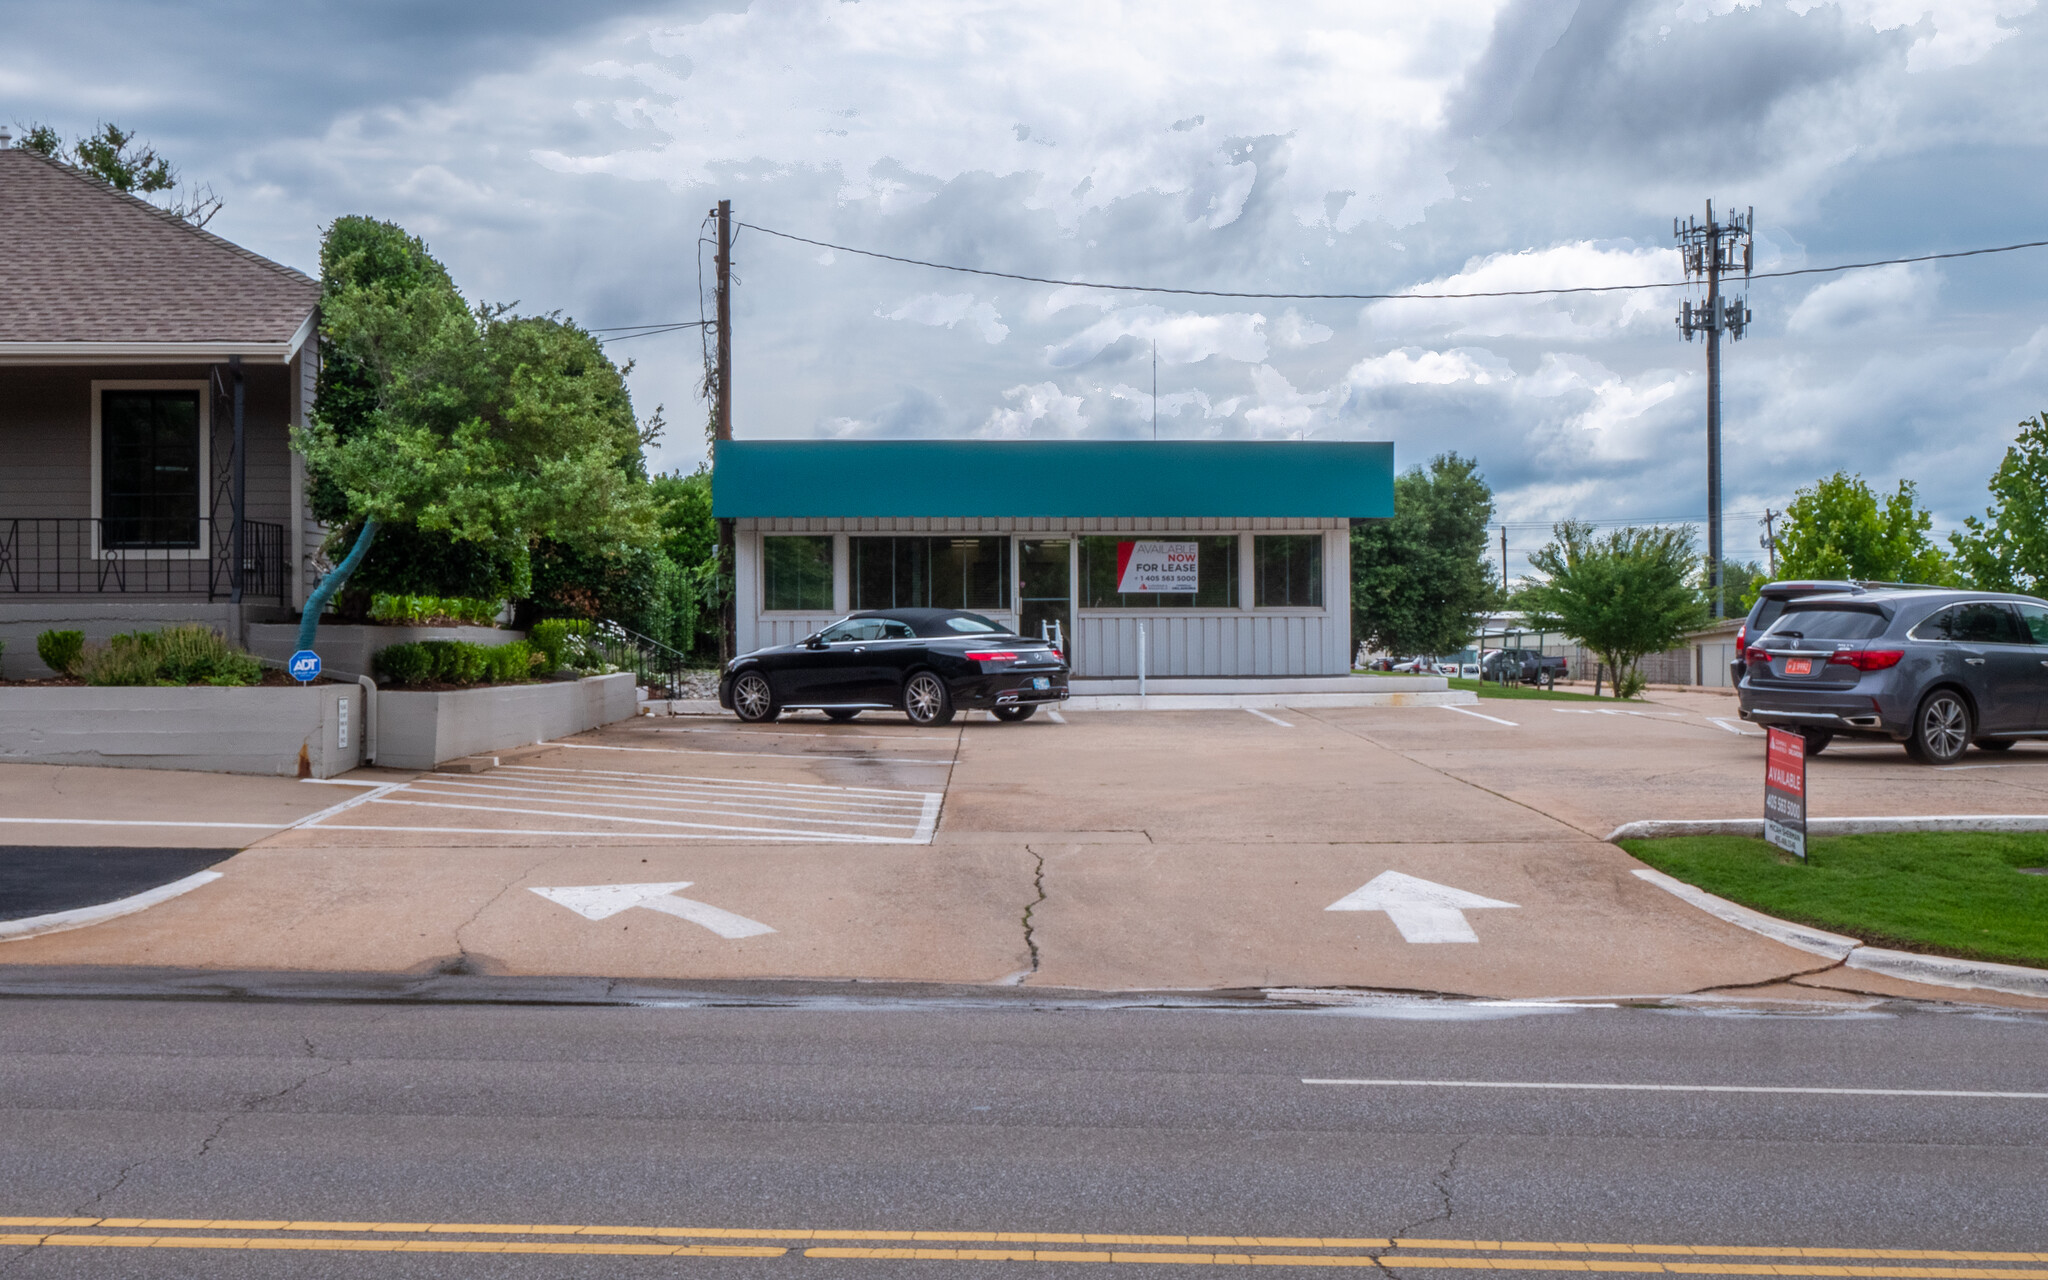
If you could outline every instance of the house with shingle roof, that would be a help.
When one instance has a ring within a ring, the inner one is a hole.
[[[0,636],[6,677],[42,675],[33,635],[52,626],[84,629],[90,637],[173,622],[203,621],[239,640],[247,623],[285,619],[304,602],[321,531],[308,520],[303,462],[289,447],[289,428],[303,422],[316,388],[318,282],[61,163],[24,149],[0,147]]]

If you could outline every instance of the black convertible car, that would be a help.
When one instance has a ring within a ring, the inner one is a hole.
[[[1045,641],[1027,639],[976,613],[941,609],[892,609],[854,613],[795,644],[765,648],[734,658],[722,671],[718,701],[747,723],[774,720],[783,710],[822,709],[832,720],[850,720],[865,710],[903,710],[916,725],[948,724],[958,708],[986,708],[1005,721],[1029,719],[1039,704],[1067,698],[1069,668],[1061,653]]]

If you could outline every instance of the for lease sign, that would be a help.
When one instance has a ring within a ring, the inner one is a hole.
[[[1153,593],[1174,593],[1193,594],[1198,591],[1198,544],[1190,542],[1148,541],[1127,541],[1118,543],[1118,592],[1126,594]]]
[[[1768,731],[1764,824],[1765,840],[1804,859],[1807,814],[1804,739],[1800,734],[1771,726]]]

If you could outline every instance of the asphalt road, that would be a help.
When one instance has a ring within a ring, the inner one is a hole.
[[[22,999],[0,1002],[0,1276],[709,1276],[1054,1275],[1149,1258],[1145,1274],[1267,1268],[1286,1256],[1422,1277],[1453,1267],[1596,1263],[1624,1273],[1771,1274],[1775,1264],[1828,1265],[1836,1275],[2039,1277],[2048,1265],[2048,1018],[1890,1005],[1768,1014],[1671,1009],[1531,1009],[1392,1002],[1368,1012],[1074,1008],[1022,996],[864,1006],[607,1008]],[[1765,1092],[1438,1087],[1309,1080],[1736,1086]],[[1916,1089],[2038,1096],[1931,1096]],[[1858,1251],[1936,1251],[1908,1260]]]

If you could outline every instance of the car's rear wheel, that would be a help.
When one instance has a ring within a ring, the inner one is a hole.
[[[998,720],[1009,722],[1018,722],[1030,719],[1037,709],[1036,704],[1031,705],[1017,705],[999,706],[994,709],[994,714]]]
[[[2017,740],[2010,738],[1983,739],[1973,744],[1980,750],[1999,752],[2010,750],[2016,745]]]
[[[1960,758],[1970,743],[1973,727],[1970,709],[1960,694],[1952,689],[1942,688],[1929,693],[1922,701],[1917,710],[1905,745],[1909,754],[1919,762],[1932,765],[1948,765]]]
[[[954,714],[954,708],[945,682],[933,673],[928,671],[913,674],[905,683],[903,695],[904,710],[912,722],[921,726],[941,726],[950,722]]]
[[[824,712],[828,719],[841,723],[853,721],[860,713],[860,709],[828,709]]]
[[[730,692],[733,709],[740,720],[750,723],[773,721],[779,714],[780,709],[775,700],[771,686],[765,676],[758,672],[748,671],[736,678]]]
[[[1809,729],[1802,732],[1804,743],[1804,754],[1808,756],[1817,755],[1824,751],[1833,740],[1834,734],[1832,730],[1822,729]]]

